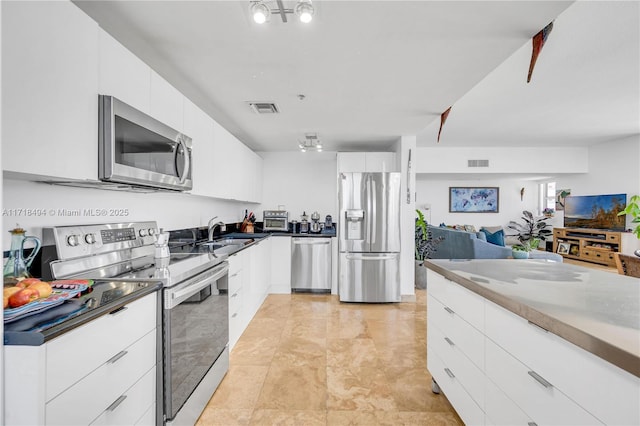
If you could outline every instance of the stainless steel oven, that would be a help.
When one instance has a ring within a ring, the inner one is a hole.
[[[194,424],[227,371],[229,364],[228,339],[228,267],[227,256],[217,256],[208,252],[172,252],[169,257],[155,258],[155,237],[158,233],[156,222],[129,222],[111,224],[66,226],[43,229],[42,269],[48,271],[48,278],[108,278],[116,280],[143,282],[162,281],[162,328],[159,349],[162,360],[158,365],[157,412],[158,424]]]
[[[263,231],[288,231],[288,212],[279,210],[265,210],[263,213]]]
[[[167,424],[194,424],[228,369],[229,363],[228,343],[229,339],[228,308],[228,262],[223,262],[212,269],[170,288],[164,289],[164,325],[165,415]]]
[[[191,138],[111,96],[99,95],[99,180],[182,191],[192,189],[192,177]]]

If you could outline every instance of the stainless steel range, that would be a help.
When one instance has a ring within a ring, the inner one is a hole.
[[[159,406],[164,407],[159,417],[167,424],[194,424],[227,371],[229,363],[228,342],[228,263],[225,256],[217,256],[207,252],[173,253],[166,257],[156,258],[156,237],[159,233],[156,222],[134,222],[94,225],[68,226],[43,229],[43,264],[50,265],[51,278],[42,269],[44,278],[66,279],[71,278],[109,278],[123,280],[162,280],[163,325],[162,329],[163,379],[158,384]]]

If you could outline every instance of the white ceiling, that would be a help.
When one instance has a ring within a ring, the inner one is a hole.
[[[638,2],[487,1],[315,1],[316,14],[310,26],[301,24],[289,15],[285,25],[277,15],[261,27],[251,21],[247,1],[75,1],[85,12],[252,149],[259,151],[294,150],[307,132],[316,132],[327,150],[377,150],[389,148],[401,135],[418,134],[418,146],[435,146],[440,113],[453,104],[439,146],[583,145],[639,133]],[[533,35],[555,18],[555,27],[538,60],[531,84],[526,84]],[[274,101],[282,112],[277,115],[256,115],[246,101]],[[284,0],[285,7],[293,7],[294,1]]]

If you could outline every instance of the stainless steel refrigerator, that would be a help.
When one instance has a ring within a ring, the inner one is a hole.
[[[400,173],[339,173],[339,277],[338,282],[340,300],[346,302],[371,302],[376,303],[400,301],[400,193],[401,177]]]

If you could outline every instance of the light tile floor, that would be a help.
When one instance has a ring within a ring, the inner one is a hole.
[[[416,303],[376,304],[356,304],[340,303],[337,296],[304,294],[284,295],[269,295],[239,340],[231,354],[230,369],[198,421],[197,425],[457,425],[463,424],[445,397],[431,393],[431,377],[426,368],[426,290],[416,290]]]

